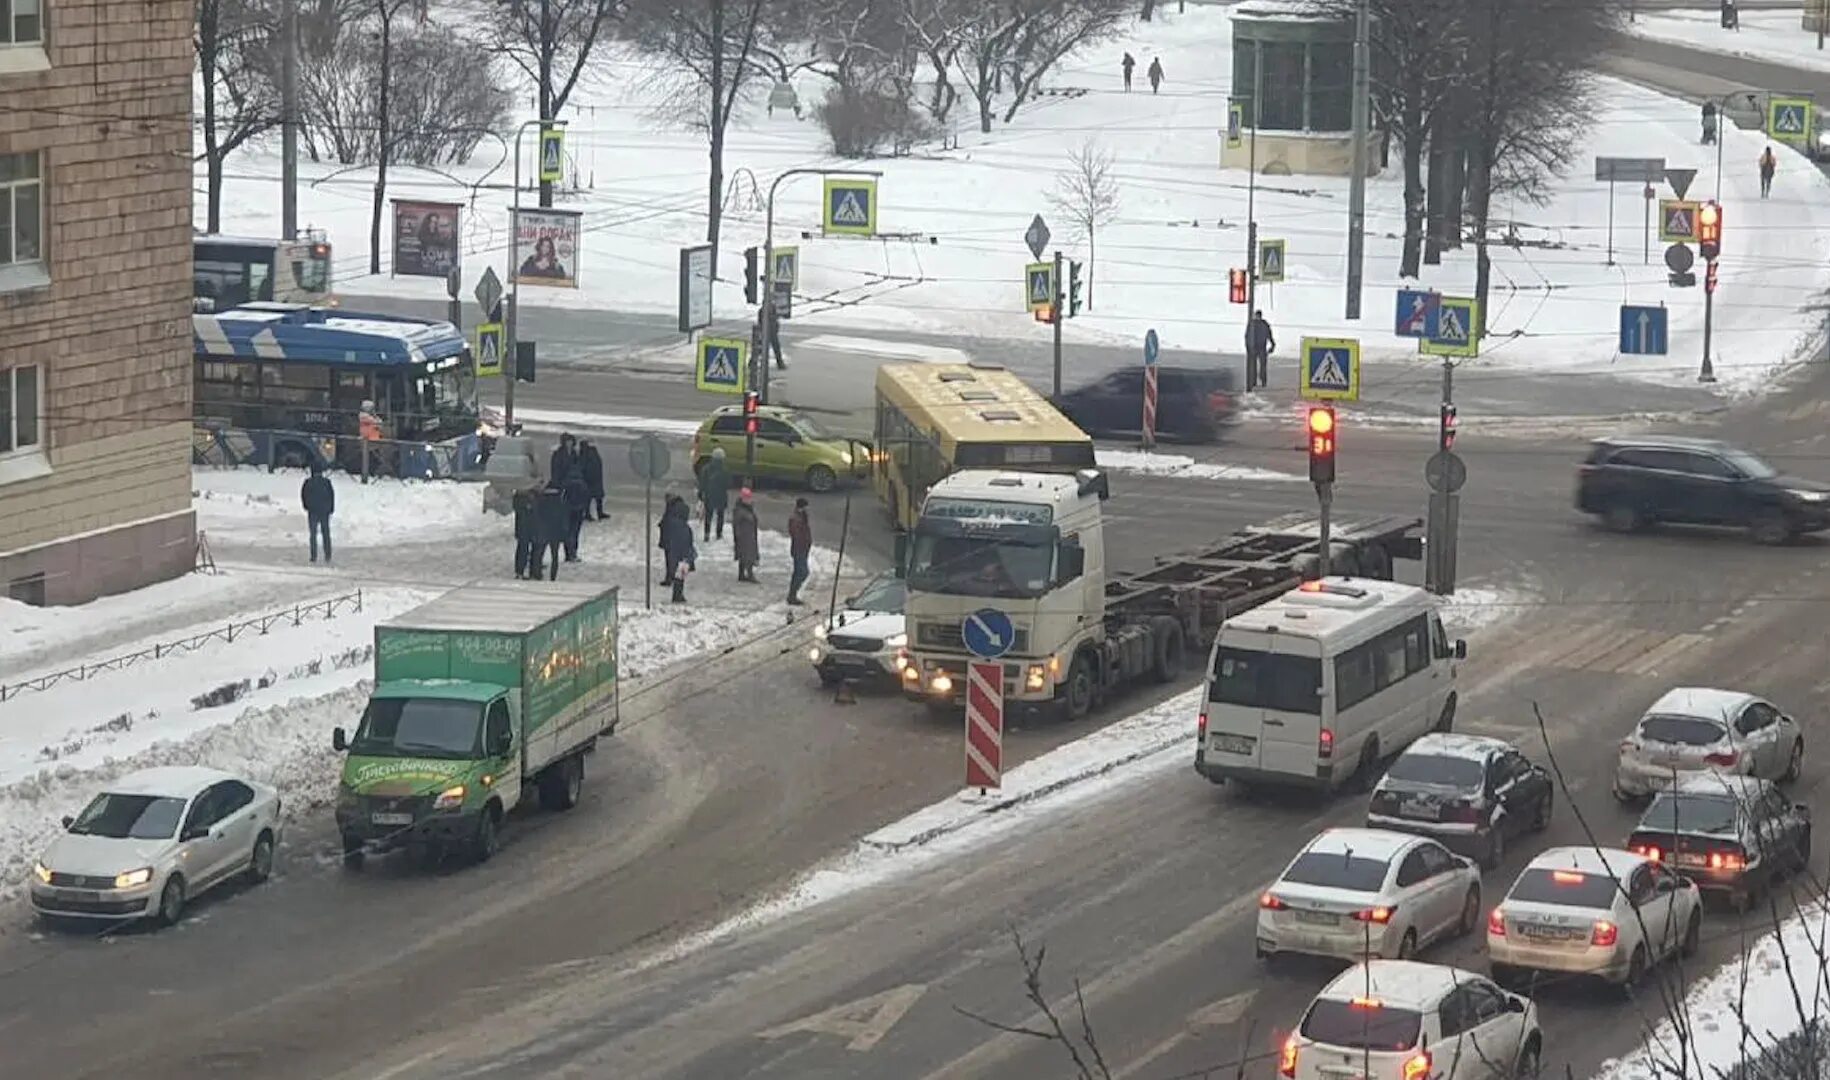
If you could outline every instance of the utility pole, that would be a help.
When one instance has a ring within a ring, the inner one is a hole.
[[[1459,504],[1459,490],[1466,480],[1465,466],[1453,450],[1458,424],[1453,395],[1453,361],[1444,356],[1442,372],[1440,420],[1438,449],[1426,467],[1425,474],[1431,490],[1428,502],[1425,548],[1425,587],[1437,595],[1453,595],[1457,568]]]
[[[1063,254],[1057,249],[1053,257],[1053,294],[1052,298],[1053,348],[1053,394],[1058,398],[1062,393],[1063,357],[1062,325],[1065,314],[1063,272]]]
[[[1358,0],[1353,55],[1352,119],[1353,131],[1351,166],[1347,276],[1345,306],[1345,317],[1350,320],[1360,320],[1362,303],[1366,180],[1370,131],[1369,0]]]
[[[1261,117],[1260,103],[1262,52],[1254,42],[1253,66],[1254,84],[1251,99],[1252,122],[1248,146],[1248,222],[1246,259],[1247,281],[1247,299],[1245,317],[1246,374],[1245,387],[1248,392],[1257,388],[1256,369],[1252,355],[1252,321],[1255,310],[1255,294],[1257,279],[1257,229],[1255,217],[1256,135]]]
[[[299,107],[298,66],[298,0],[284,0],[281,23],[282,190],[281,194],[282,238],[289,241],[298,239],[298,150]]]
[[[521,208],[521,138],[529,127],[538,126],[543,133],[550,127],[565,127],[565,121],[540,118],[523,122],[516,131],[513,176],[513,206],[511,214],[509,261],[509,289],[504,334],[504,362],[506,366],[504,385],[504,426],[513,424],[515,391],[519,373],[518,340],[519,229],[519,215]]]

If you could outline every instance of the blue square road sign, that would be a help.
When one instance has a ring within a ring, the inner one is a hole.
[[[1620,309],[1620,323],[1619,352],[1628,355],[1666,355],[1668,351],[1668,312],[1664,307],[1647,305],[1622,305]]]

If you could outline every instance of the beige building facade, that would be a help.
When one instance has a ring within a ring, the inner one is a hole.
[[[27,603],[73,604],[183,574],[195,564],[195,523],[191,503],[191,187],[192,3],[175,0],[0,0],[0,590]]]

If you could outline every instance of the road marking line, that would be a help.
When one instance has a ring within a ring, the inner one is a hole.
[[[1696,633],[1677,634],[1649,652],[1621,668],[1624,672],[1639,675],[1654,675],[1660,665],[1709,640],[1709,635]]]
[[[1634,630],[1633,636],[1598,656],[1585,669],[1597,671],[1621,672],[1632,662],[1672,641],[1672,635],[1664,631],[1644,629]]]
[[[1602,623],[1573,631],[1573,636],[1564,638],[1532,666],[1547,668],[1556,668],[1565,666],[1564,662],[1582,652],[1609,635],[1618,631],[1617,627]]]
[[[1648,648],[1665,640],[1666,635],[1655,631],[1634,627],[1620,627],[1616,629],[1619,635],[1612,643],[1603,643],[1597,651],[1577,662],[1573,662],[1568,665],[1570,669],[1599,672],[1612,670],[1613,658],[1624,654],[1638,656],[1640,647]]]
[[[808,1017],[757,1033],[759,1039],[774,1040],[793,1033],[802,1032],[832,1035],[848,1040],[847,1049],[854,1052],[867,1052],[876,1045],[925,992],[926,984],[916,983],[897,987],[860,1000],[840,1004]]]
[[[1209,1029],[1229,1026],[1243,1019],[1256,994],[1257,989],[1249,989],[1220,999],[1193,1012],[1186,1019],[1184,1029],[1163,1040],[1144,1054],[1114,1073],[1114,1080],[1126,1080],[1190,1039],[1198,1036]]]

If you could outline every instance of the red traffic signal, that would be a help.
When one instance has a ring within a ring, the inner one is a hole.
[[[1248,280],[1247,271],[1240,269],[1230,269],[1229,274],[1229,290],[1230,302],[1236,304],[1244,304],[1248,302]]]
[[[1310,477],[1313,482],[1322,483],[1334,482],[1335,476],[1336,430],[1336,413],[1332,406],[1323,405],[1310,407],[1307,418]]]
[[[1716,290],[1718,281],[1717,276],[1717,263],[1712,260],[1706,265],[1705,284],[1706,292],[1712,294]]]
[[[743,407],[746,435],[753,436],[759,432],[759,393],[753,390],[744,392]]]
[[[1053,305],[1045,305],[1034,310],[1034,317],[1035,321],[1047,324],[1052,324],[1055,320],[1055,309]]]
[[[1696,233],[1700,252],[1705,260],[1714,261],[1719,255],[1722,230],[1722,209],[1718,203],[1709,202],[1704,204],[1697,210]]]
[[[1440,414],[1439,441],[1439,450],[1446,452],[1452,451],[1458,428],[1457,406],[1449,403],[1442,403]]]

